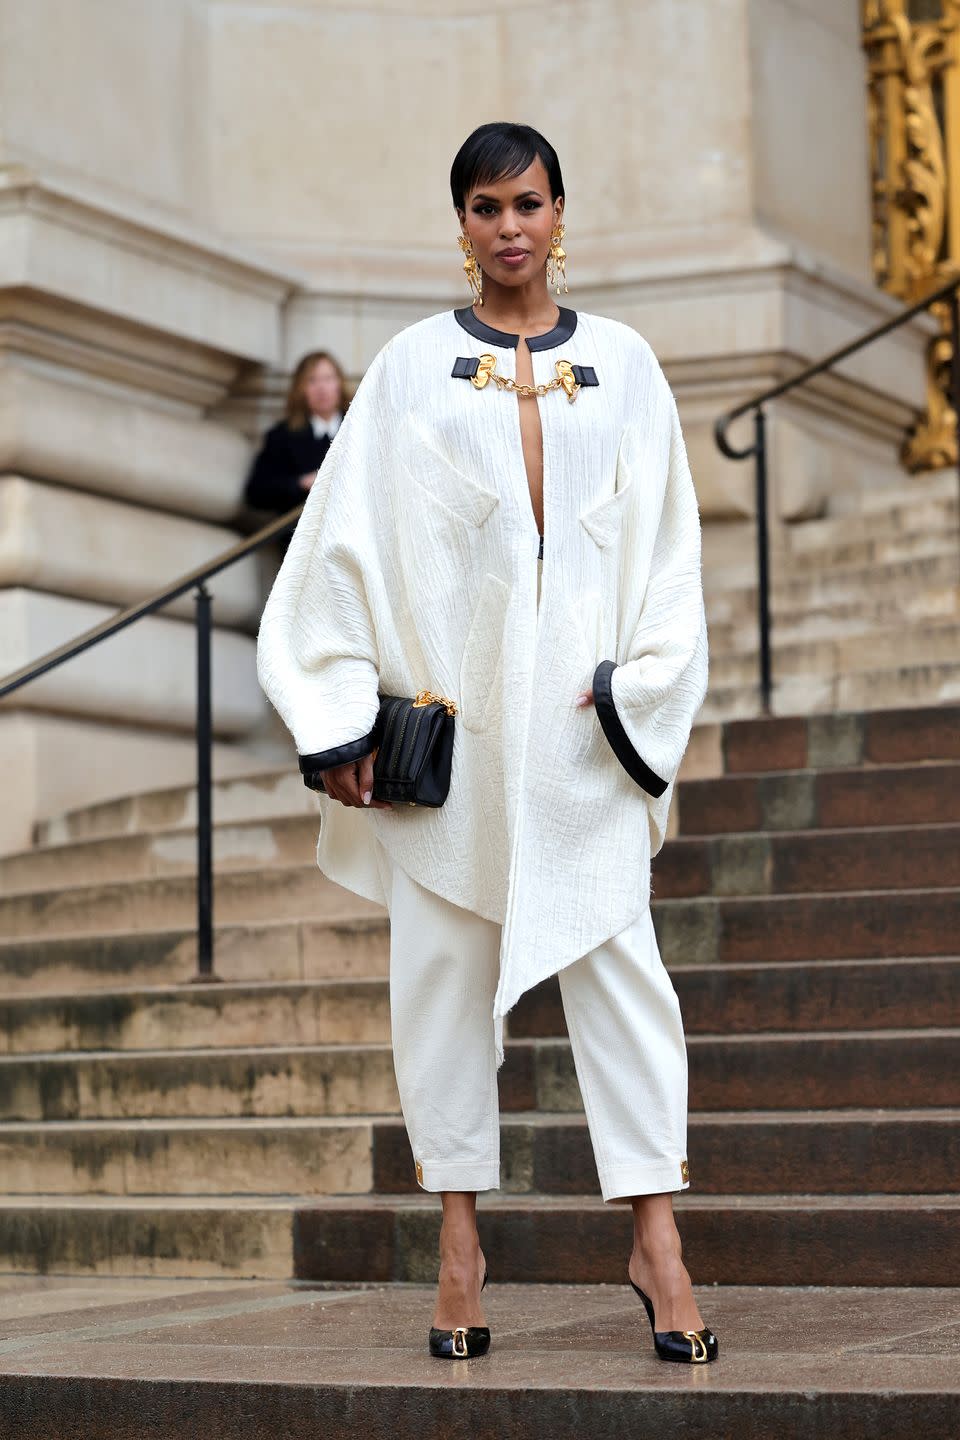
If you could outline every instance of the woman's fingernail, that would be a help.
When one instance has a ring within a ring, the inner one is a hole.
[[[575,703],[579,706],[585,705],[588,701],[586,694],[580,694],[577,698]]]
[[[369,805],[371,798],[372,792],[369,790],[363,793],[363,802],[365,805]]]

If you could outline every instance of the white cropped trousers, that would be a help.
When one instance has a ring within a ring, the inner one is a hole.
[[[500,925],[438,896],[408,875],[378,840],[375,846],[390,920],[389,978],[393,1056],[402,1112],[413,1154],[417,1181],[425,1191],[479,1191],[500,1186],[500,1125],[493,1004],[499,976]],[[660,955],[649,906],[630,926],[560,970],[558,979],[574,1063],[604,1201],[626,1200],[635,1195],[687,1190],[687,1056],[679,999]]]

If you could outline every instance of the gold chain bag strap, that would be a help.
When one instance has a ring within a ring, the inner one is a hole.
[[[444,803],[450,787],[456,705],[453,700],[422,688],[414,698],[380,694],[380,707],[374,729],[377,747],[374,763],[373,798],[385,801],[438,807]]]

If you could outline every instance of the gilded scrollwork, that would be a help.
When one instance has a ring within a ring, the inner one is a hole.
[[[872,208],[872,261],[877,284],[911,304],[960,272],[960,0],[862,0],[863,45],[867,56],[867,116],[870,153]],[[957,463],[955,414],[949,390],[951,344],[949,306],[932,307],[943,329],[929,344],[927,358],[927,408],[903,443],[902,462],[912,471]]]

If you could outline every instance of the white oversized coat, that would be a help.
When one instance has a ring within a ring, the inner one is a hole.
[[[259,681],[293,735],[299,753],[320,768],[370,754],[379,693],[413,695],[423,687],[457,702],[450,794],[441,807],[354,808],[322,794],[317,864],[332,881],[385,904],[371,844],[376,834],[402,869],[428,889],[503,926],[493,1019],[498,1066],[503,1060],[503,1017],[522,993],[629,925],[650,902],[650,860],[663,844],[674,781],[706,690],[708,666],[698,507],[673,393],[648,342],[627,324],[563,307],[555,330],[528,341],[536,383],[554,379],[556,360],[569,360],[585,381],[572,403],[562,388],[533,401],[468,377],[479,355],[494,355],[498,373],[516,378],[517,336],[485,325],[468,306],[431,315],[402,329],[375,354],[320,469],[263,613],[258,642]],[[537,609],[538,530],[525,471],[518,406],[540,406],[543,442],[543,568]],[[576,706],[577,694],[595,686],[598,705]]]

